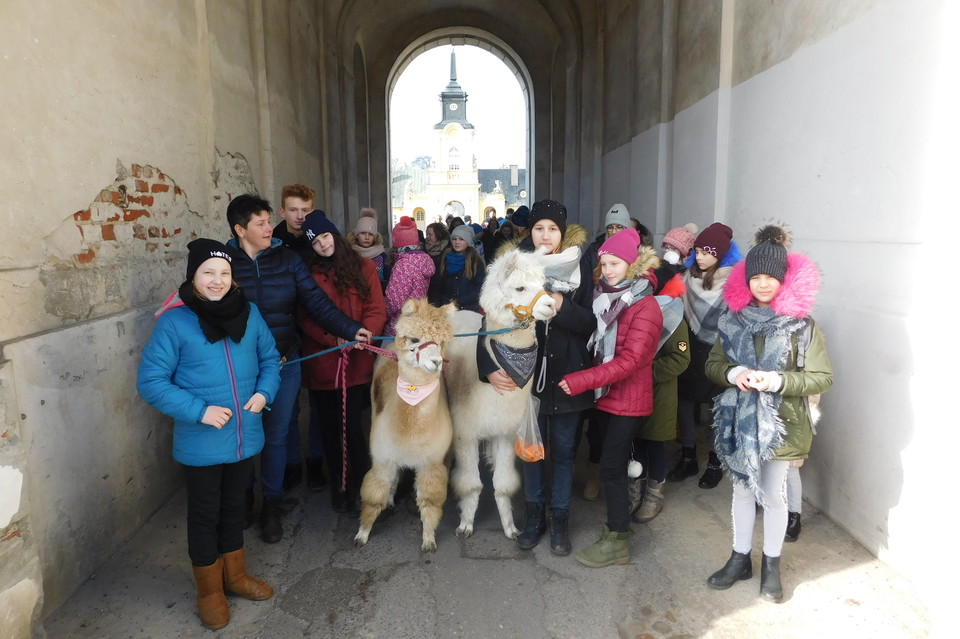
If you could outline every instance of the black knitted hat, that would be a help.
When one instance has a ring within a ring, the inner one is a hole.
[[[745,275],[748,283],[753,276],[760,274],[770,275],[782,283],[787,269],[787,247],[790,243],[789,234],[781,227],[773,224],[762,227],[755,235],[755,244],[747,254],[745,262]]]
[[[192,241],[187,245],[188,252],[188,257],[186,271],[186,281],[192,281],[196,272],[203,262],[214,257],[223,259],[232,264],[232,260],[225,245],[215,240],[206,238],[199,238]]]
[[[528,228],[532,228],[540,219],[548,219],[557,224],[561,231],[561,235],[565,235],[567,224],[567,211],[564,205],[559,202],[552,200],[542,200],[534,203],[529,215]]]

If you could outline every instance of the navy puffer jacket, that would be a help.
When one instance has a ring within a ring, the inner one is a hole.
[[[243,290],[248,300],[257,305],[276,341],[277,349],[282,357],[291,358],[299,350],[299,338],[297,330],[297,305],[301,305],[307,310],[318,325],[333,334],[351,341],[362,325],[341,312],[317,284],[299,256],[284,246],[280,239],[273,238],[271,247],[258,254],[256,259],[251,259],[239,246],[235,237],[226,243],[232,257],[233,279]]]

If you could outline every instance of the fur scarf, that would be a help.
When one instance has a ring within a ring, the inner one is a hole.
[[[745,263],[741,262],[734,267],[722,292],[728,308],[719,319],[718,328],[720,342],[729,361],[754,370],[783,371],[792,348],[792,336],[806,328],[819,286],[820,274],[814,263],[804,255],[795,253],[787,255],[787,270],[780,290],[767,309],[754,306],[745,273]],[[761,464],[775,456],[777,450],[783,443],[786,428],[779,414],[783,396],[777,392],[740,391],[736,386],[727,388],[714,399],[714,448],[724,467],[734,480],[746,484],[762,504],[762,492],[759,485]],[[764,337],[764,349],[757,354],[754,339],[757,334]]]

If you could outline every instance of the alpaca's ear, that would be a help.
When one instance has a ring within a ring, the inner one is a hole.
[[[408,299],[402,307],[401,311],[401,315],[412,315],[416,313],[417,309],[417,303],[419,300],[412,299]]]
[[[509,271],[515,269],[517,265],[519,253],[517,249],[512,249],[493,264],[499,265],[501,271]]]
[[[452,321],[458,310],[456,303],[452,302],[441,307],[448,320]]]

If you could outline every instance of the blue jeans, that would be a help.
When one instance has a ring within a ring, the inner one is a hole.
[[[299,424],[300,418],[299,392],[294,404],[287,439],[287,464],[300,464],[302,460],[302,442]],[[323,443],[320,433],[320,418],[312,397],[310,397],[310,407],[308,431],[308,447],[307,456],[308,460],[317,460],[323,458]]]
[[[546,446],[546,460],[550,461],[552,471],[551,510],[568,510],[571,498],[574,460],[576,451],[577,433],[581,411],[551,415],[539,415],[538,420],[542,438]],[[545,486],[546,461],[522,462],[525,501],[533,503],[545,503]]]
[[[299,388],[297,396],[294,400],[287,436],[287,465],[302,464],[302,457],[301,436],[299,423],[300,413]]]
[[[282,483],[287,459],[287,439],[293,410],[297,400],[301,382],[301,371],[299,363],[283,366],[280,370],[280,385],[276,396],[269,406],[270,410],[263,413],[263,425],[265,437],[264,447],[261,456],[261,482],[264,499],[280,499],[283,495]],[[300,357],[293,354],[293,358]]]

